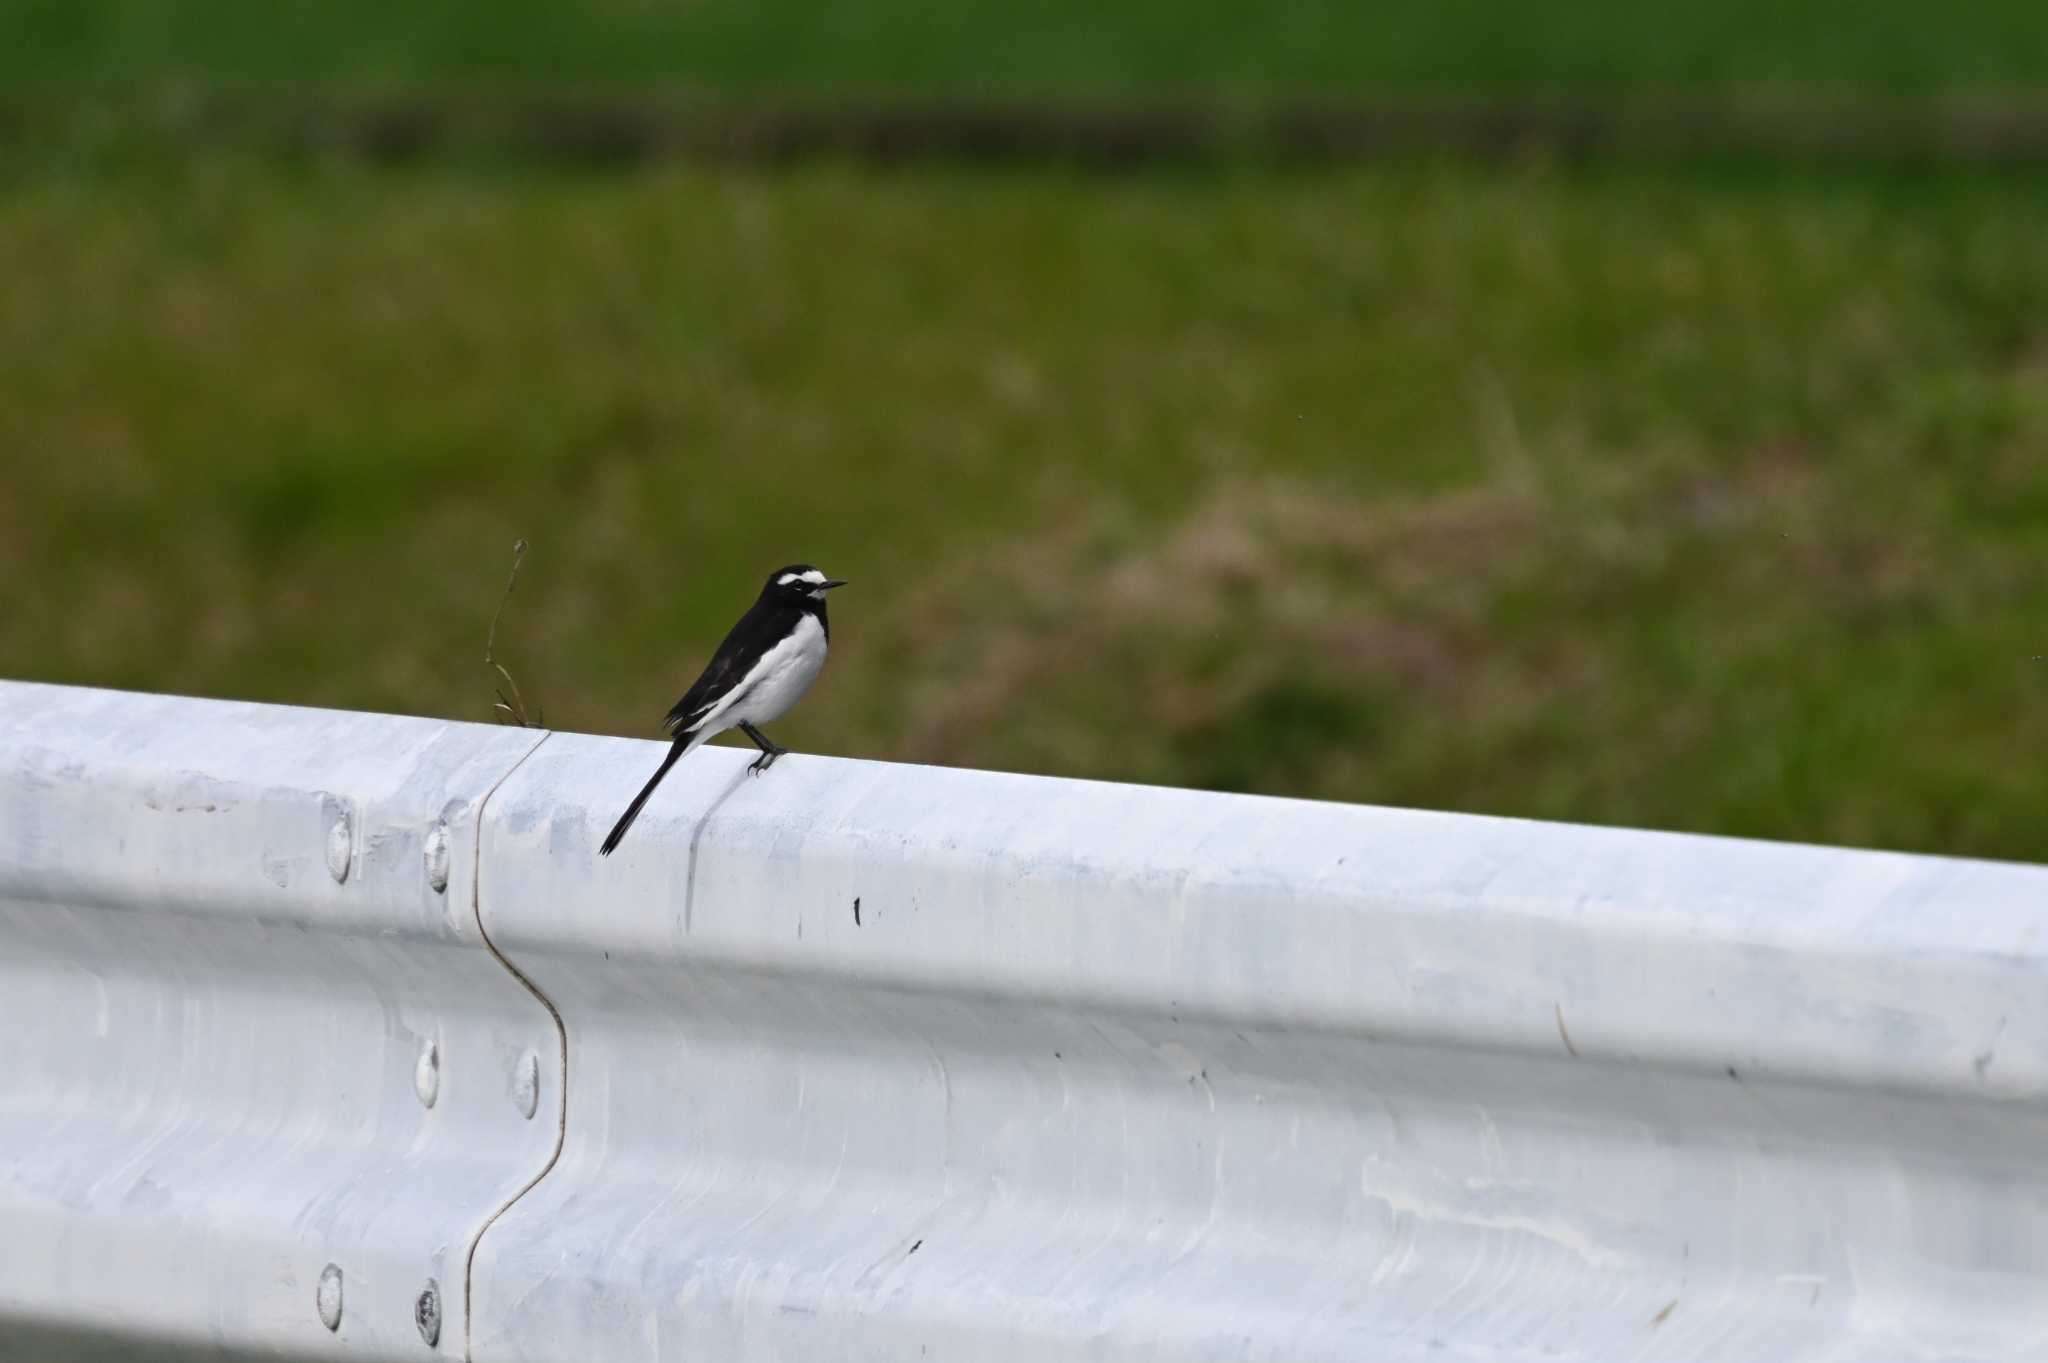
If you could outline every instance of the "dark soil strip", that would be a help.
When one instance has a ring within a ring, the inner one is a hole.
[[[116,101],[82,114],[76,100],[52,96],[0,96],[0,137],[33,143],[88,128],[185,145],[239,144],[288,153],[342,153],[384,162],[475,152],[577,163],[626,164],[674,158],[768,164],[820,157],[869,161],[1058,162],[1113,169],[1167,162],[1253,159],[1291,163],[1328,163],[1417,154],[1584,159],[1637,155],[1682,158],[2048,165],[2048,98],[1954,98],[1909,105],[1789,100],[1673,100],[1612,104],[1543,100],[1400,99],[1232,105],[1221,103],[964,103],[868,96],[781,102],[726,102],[684,95],[474,92],[364,95],[250,92]]]

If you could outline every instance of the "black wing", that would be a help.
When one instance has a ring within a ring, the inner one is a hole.
[[[756,602],[724,638],[705,670],[664,718],[664,729],[671,734],[688,733],[703,710],[709,709],[741,682],[761,656],[794,625],[781,617],[791,612],[764,599]]]

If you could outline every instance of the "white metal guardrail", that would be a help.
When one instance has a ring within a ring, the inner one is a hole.
[[[176,1347],[360,1358],[423,1356],[425,1334],[460,1355],[469,1251],[485,1224],[544,1169],[559,1139],[560,1039],[549,1010],[484,948],[474,915],[477,810],[540,735],[427,721],[0,683],[0,1290],[0,1334],[2,1359],[130,1343],[142,1357]],[[530,1119],[519,1098],[537,1080]]]
[[[0,1358],[91,1343],[343,1358],[653,1359],[2006,1360],[2048,1358],[2048,869],[793,757],[755,781],[741,752],[707,748],[677,769],[614,858],[594,846],[654,758],[650,743],[0,683]]]

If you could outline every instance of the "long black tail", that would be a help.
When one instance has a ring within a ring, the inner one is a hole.
[[[601,845],[600,853],[607,856],[614,850],[640,813],[644,805],[671,768],[688,749],[695,735],[687,732],[677,738],[669,753],[643,788],[626,809]]]

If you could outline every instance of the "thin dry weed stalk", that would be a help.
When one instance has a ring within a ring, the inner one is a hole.
[[[487,637],[484,664],[496,671],[503,680],[504,686],[493,689],[496,700],[492,708],[500,723],[512,723],[524,728],[544,727],[544,714],[537,708],[529,715],[519,688],[511,673],[495,658],[495,634],[503,611],[515,587],[517,576],[529,547],[526,539],[520,538],[513,547],[513,560],[504,591],[492,618]]]

